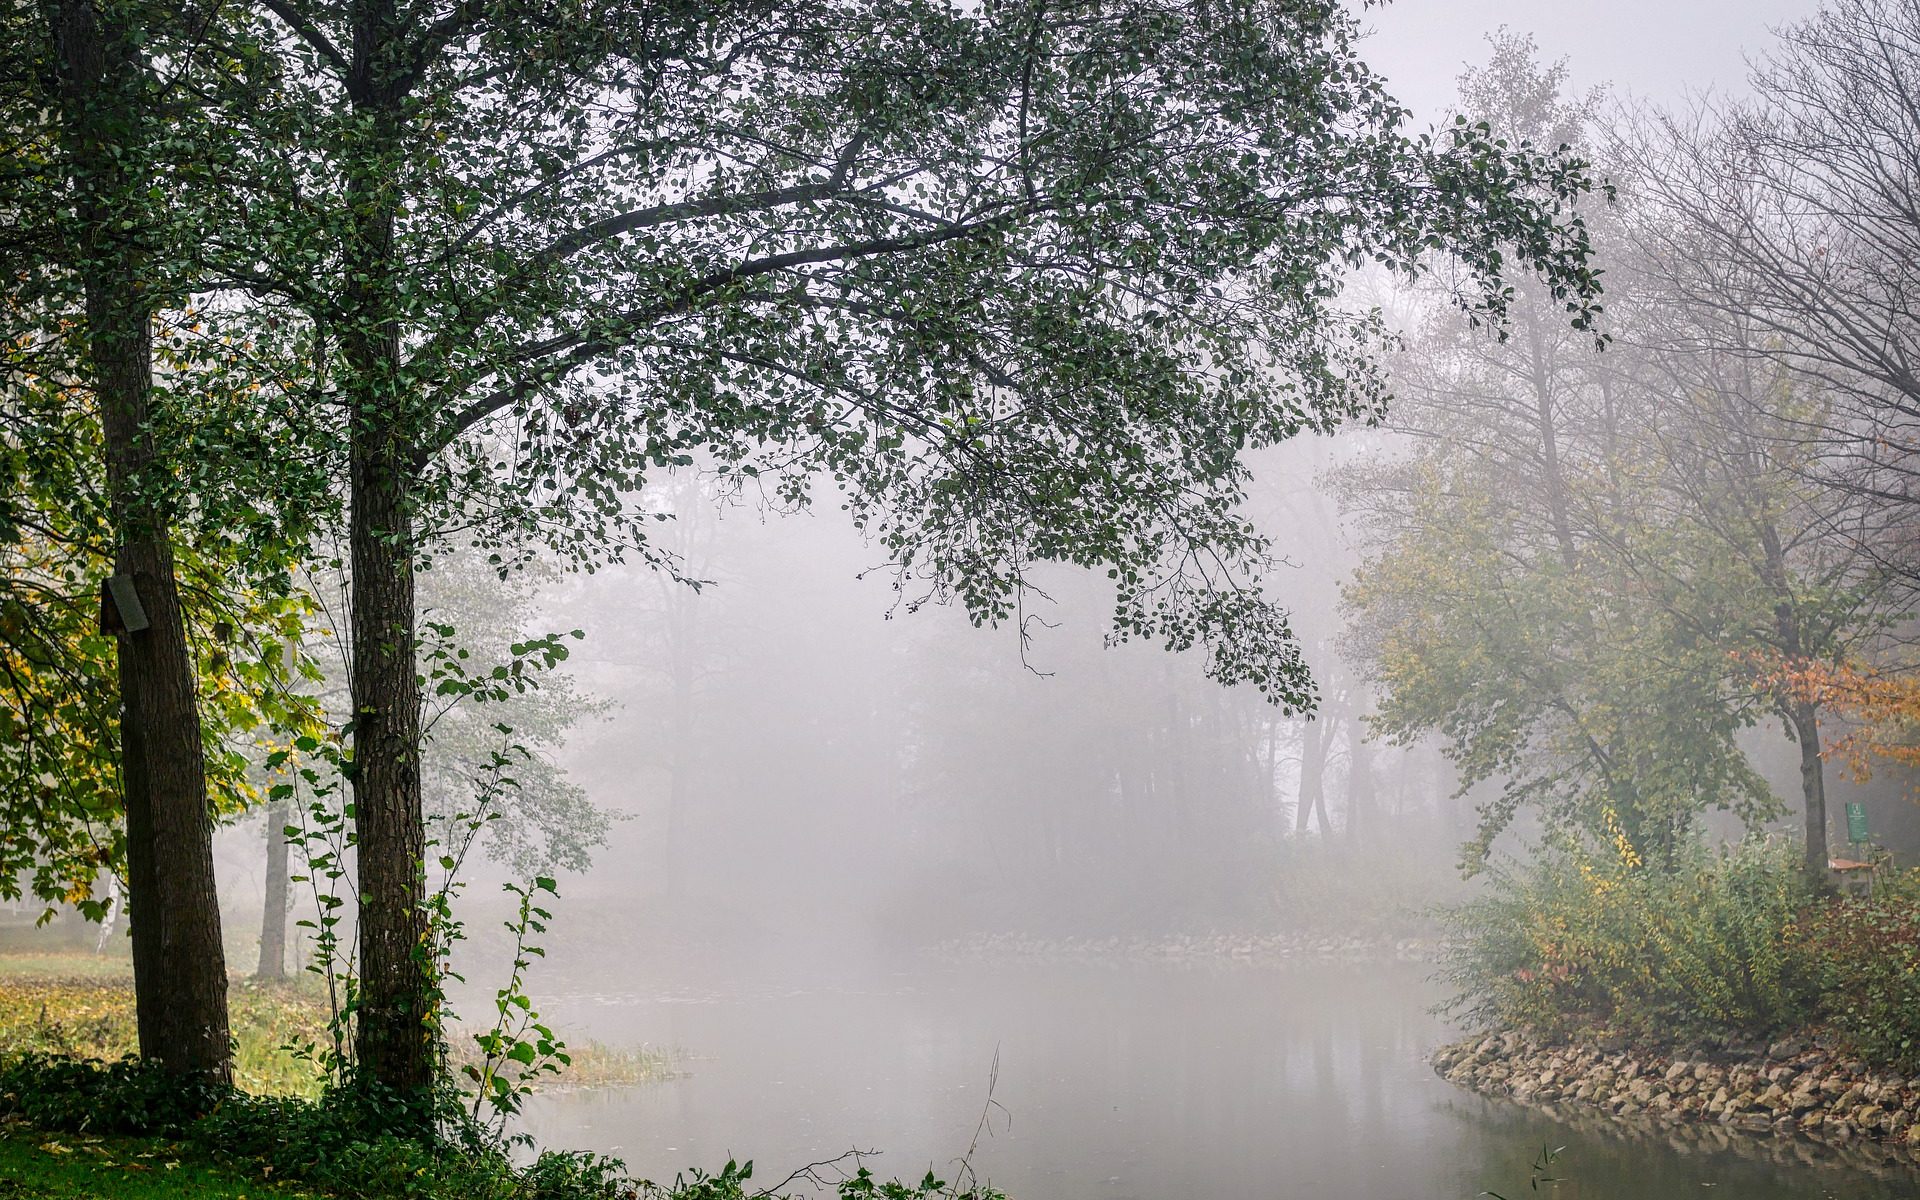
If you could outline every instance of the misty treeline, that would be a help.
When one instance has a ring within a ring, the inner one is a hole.
[[[952,602],[981,624],[1023,622],[1043,563],[1104,572],[1114,636],[1199,652],[1212,676],[1298,710],[1315,694],[1279,599],[1261,590],[1271,544],[1241,516],[1248,451],[1382,410],[1386,326],[1343,294],[1355,267],[1414,280],[1450,263],[1467,314],[1498,324],[1515,274],[1539,273],[1571,327],[1593,326],[1597,284],[1575,202],[1595,185],[1570,149],[1506,141],[1471,121],[1420,135],[1356,55],[1354,19],[1336,4],[818,4],[349,0],[48,0],[9,8],[4,33],[5,463],[5,888],[100,915],[99,872],[125,870],[142,1055],[181,1076],[227,1078],[226,982],[209,845],[214,820],[260,799],[302,806],[331,841],[300,872],[333,888],[322,930],[352,930],[348,1083],[393,1102],[380,1128],[426,1130],[444,1064],[439,955],[457,929],[429,880],[461,857],[429,839],[428,778],[469,779],[488,806],[511,805],[532,733],[487,716],[566,657],[570,626],[492,646],[423,609],[422,586],[462,555],[507,580],[534,560],[579,569],[632,560],[692,585],[637,493],[677,469],[790,508],[830,494],[898,573],[905,603]],[[475,705],[478,761],[439,771],[429,750],[444,702]],[[344,604],[313,581],[344,578]]]
[[[1404,455],[1342,469],[1335,480],[1358,525],[1365,557],[1347,594],[1353,644],[1380,696],[1377,728],[1392,738],[1435,737],[1469,787],[1491,788],[1465,859],[1475,869],[1519,814],[1654,865],[1678,863],[1719,810],[1756,829],[1798,808],[1807,877],[1825,888],[1830,835],[1826,796],[1836,748],[1860,768],[1903,758],[1917,709],[1887,689],[1911,667],[1913,552],[1914,285],[1915,71],[1920,68],[1920,6],[1879,2],[1838,6],[1791,30],[1755,74],[1753,98],[1665,113],[1567,93],[1565,67],[1539,64],[1524,38],[1496,37],[1492,63],[1463,79],[1462,108],[1515,136],[1577,146],[1617,190],[1613,204],[1589,207],[1608,301],[1605,352],[1564,330],[1548,297],[1521,281],[1506,338],[1484,337],[1436,314],[1418,321],[1396,363],[1392,426],[1413,445]],[[1752,762],[1754,727],[1788,736],[1798,749],[1798,786],[1779,795]]]
[[[1350,847],[1358,861],[1457,840],[1471,813],[1449,799],[1453,774],[1431,748],[1380,748],[1366,741],[1365,690],[1334,652],[1342,548],[1331,500],[1308,485],[1331,442],[1298,443],[1298,470],[1257,472],[1246,509],[1261,524],[1290,529],[1285,551],[1303,566],[1277,574],[1320,693],[1313,720],[1208,680],[1197,661],[1148,646],[1107,646],[1100,620],[1111,586],[1096,575],[1059,569],[1037,573],[1024,624],[977,630],[954,610],[910,612],[887,572],[834,514],[766,515],[750,504],[719,502],[699,478],[685,475],[650,489],[645,500],[678,515],[657,537],[709,584],[696,594],[662,577],[619,570],[607,579],[563,581],[546,602],[593,631],[574,659],[582,686],[619,704],[618,720],[580,730],[568,768],[596,797],[615,798],[635,816],[617,830],[610,872],[574,898],[607,907],[582,938],[617,938],[672,925],[674,939],[769,939],[816,954],[994,932],[1097,935],[1264,929],[1281,920],[1336,920],[1330,896],[1300,908],[1291,900],[1296,851]],[[1420,881],[1356,886],[1389,909]],[[1442,856],[1425,881],[1448,873]]]
[[[1084,616],[1099,605],[1099,580],[1042,577],[1025,626],[980,639],[955,626],[866,648],[855,625],[821,616],[856,595],[785,596],[773,565],[647,618],[630,705],[667,714],[647,761],[665,773],[665,890],[725,906],[734,876],[683,878],[702,857],[793,862],[784,884],[811,897],[849,889],[919,931],[1168,932],[1290,918],[1288,838],[1309,832],[1352,848],[1360,871],[1385,865],[1397,839],[1460,840],[1463,867],[1564,839],[1659,870],[1691,869],[1700,846],[1751,831],[1796,831],[1807,882],[1824,891],[1829,857],[1849,857],[1829,794],[1874,798],[1874,836],[1901,838],[1911,744],[1912,520],[1906,423],[1913,401],[1893,367],[1827,332],[1815,289],[1883,330],[1869,345],[1896,360],[1910,334],[1898,281],[1868,287],[1901,236],[1902,205],[1815,189],[1803,173],[1816,135],[1834,169],[1884,153],[1887,178],[1900,180],[1902,78],[1913,61],[1914,12],[1846,9],[1791,32],[1748,101],[1665,113],[1567,89],[1565,66],[1541,62],[1524,37],[1494,37],[1489,62],[1463,78],[1459,111],[1520,142],[1572,145],[1614,189],[1584,202],[1607,289],[1606,346],[1568,324],[1551,289],[1519,279],[1506,328],[1473,328],[1451,308],[1446,277],[1394,296],[1407,336],[1388,357],[1395,397],[1380,431],[1352,430],[1257,461],[1242,510],[1310,571],[1274,572],[1321,688],[1313,721],[1210,684],[1190,663],[1112,652],[1087,635]],[[740,538],[716,539],[705,499],[685,491],[673,499],[693,562],[775,561]],[[1338,613],[1332,577],[1348,576]],[[760,544],[797,536],[772,526]]]
[[[1483,338],[1442,319],[1419,319],[1397,364],[1392,424],[1408,450],[1336,473],[1364,552],[1346,596],[1354,651],[1378,693],[1376,727],[1389,738],[1438,744],[1478,802],[1479,827],[1462,860],[1489,883],[1454,914],[1447,970],[1469,1020],[1574,1039],[1757,1055],[1775,1036],[1819,1031],[1820,1045],[1880,1069],[1912,1071],[1920,1006],[1920,872],[1899,868],[1884,842],[1910,801],[1920,695],[1914,680],[1914,498],[1916,187],[1920,185],[1920,4],[1863,0],[1789,28],[1755,70],[1750,98],[1663,112],[1567,93],[1565,68],[1540,64],[1525,39],[1495,38],[1492,64],[1466,77],[1461,104],[1515,133],[1581,147],[1616,191],[1614,203],[1589,210],[1608,303],[1604,352],[1569,337],[1520,282],[1507,338]],[[1835,821],[1828,795],[1877,771],[1891,777],[1870,825]],[[1798,771],[1766,771],[1782,734],[1792,746]]]

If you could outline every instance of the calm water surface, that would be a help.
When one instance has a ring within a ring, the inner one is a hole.
[[[854,1147],[883,1151],[871,1164],[879,1175],[917,1176],[930,1166],[947,1179],[978,1126],[992,1082],[992,1127],[972,1158],[977,1173],[1019,1200],[1335,1197],[1345,1200],[1467,1200],[1485,1190],[1566,1200],[1630,1200],[1920,1197],[1920,1173],[1877,1174],[1836,1164],[1784,1166],[1725,1149],[1681,1148],[1664,1132],[1637,1134],[1590,1120],[1571,1127],[1535,1110],[1472,1096],[1436,1078],[1422,1058],[1448,1031],[1427,1009],[1438,994],[1424,967],[1304,965],[1285,967],[952,967],[848,979],[838,985],[563,995],[544,1005],[562,1030],[611,1042],[682,1047],[688,1077],[642,1088],[537,1097],[526,1117],[543,1143],[619,1153],[639,1175],[665,1181],[687,1166],[717,1167],[730,1156],[753,1157],[761,1184]],[[1563,1146],[1558,1185],[1529,1190],[1529,1165],[1544,1144]]]

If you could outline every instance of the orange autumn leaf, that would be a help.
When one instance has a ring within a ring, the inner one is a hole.
[[[1759,669],[1756,687],[1801,699],[1842,719],[1848,728],[1828,745],[1827,756],[1842,760],[1858,779],[1869,778],[1875,761],[1920,768],[1920,675],[1862,664],[1777,660],[1754,663]]]

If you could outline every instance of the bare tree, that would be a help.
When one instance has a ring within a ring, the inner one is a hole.
[[[1782,47],[1756,68],[1751,102],[1705,105],[1685,117],[1651,116],[1616,139],[1615,153],[1637,171],[1645,201],[1666,211],[1667,220],[1646,229],[1665,238],[1665,257],[1690,260],[1700,269],[1675,276],[1682,302],[1721,315],[1722,351],[1776,358],[1845,403],[1811,416],[1797,435],[1822,447],[1821,466],[1830,480],[1882,502],[1841,530],[1913,579],[1920,570],[1913,513],[1920,496],[1915,455],[1920,446],[1920,97],[1920,0],[1855,0],[1780,31]]]

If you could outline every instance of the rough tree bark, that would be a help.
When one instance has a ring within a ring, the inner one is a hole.
[[[353,739],[352,778],[357,844],[361,994],[355,1054],[362,1080],[410,1100],[423,1100],[432,1086],[431,1008],[433,995],[423,872],[424,821],[420,756],[421,696],[416,664],[415,531],[411,485],[419,470],[413,397],[402,377],[396,251],[398,145],[406,83],[394,0],[357,0],[351,7],[353,57],[347,88],[360,122],[348,180],[349,210],[353,215],[345,300],[352,324],[342,335],[351,379],[349,453]]]
[[[155,450],[147,427],[152,387],[149,281],[141,245],[146,106],[136,31],[122,26],[112,2],[96,9],[92,0],[48,0],[79,228],[87,353],[101,417],[109,498],[116,532],[115,572],[133,580],[149,628],[120,634],[118,643],[124,795],[128,841],[129,904],[140,1053],[177,1073],[226,1082],[230,1079],[226,977],[212,858],[212,831],[193,667],[177,588],[167,512],[153,491]]]
[[[403,1094],[424,1094],[431,1084],[427,926],[422,865],[425,850],[420,763],[420,694],[414,655],[415,602],[412,533],[402,474],[386,430],[355,428],[352,449],[353,676],[354,744],[352,776],[358,849],[359,937],[362,977],[356,1048],[359,1068],[367,1080]]]

